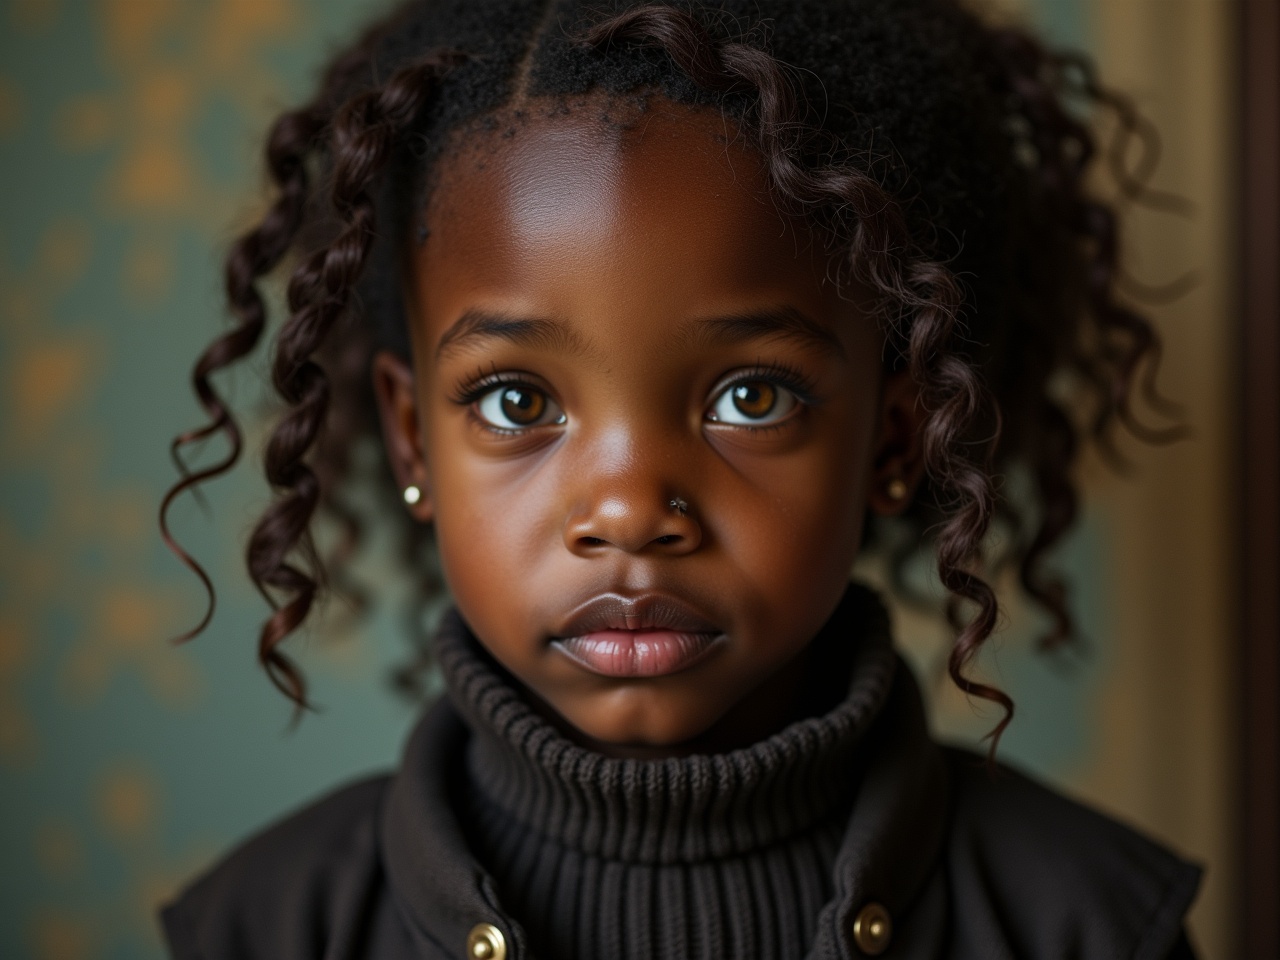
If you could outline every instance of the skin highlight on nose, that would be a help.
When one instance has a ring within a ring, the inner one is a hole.
[[[584,552],[609,548],[632,554],[652,549],[667,553],[697,549],[702,540],[701,530],[693,518],[672,508],[668,502],[650,496],[639,502],[613,495],[593,505],[588,513],[569,522],[566,527],[566,542],[572,550]]]

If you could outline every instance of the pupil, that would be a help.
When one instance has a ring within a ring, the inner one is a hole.
[[[514,422],[524,425],[530,424],[536,421],[541,417],[545,404],[545,399],[541,394],[531,391],[518,388],[507,388],[502,395],[502,408],[504,415]]]
[[[776,391],[772,384],[761,381],[742,383],[734,388],[733,397],[735,407],[746,416],[759,418],[769,413],[775,405],[776,397]]]

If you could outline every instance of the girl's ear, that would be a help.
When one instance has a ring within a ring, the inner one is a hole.
[[[391,352],[383,350],[376,353],[373,359],[371,372],[385,445],[393,474],[401,491],[411,491],[405,497],[406,506],[412,515],[421,522],[429,522],[433,514],[433,505],[424,453],[413,371],[407,363]],[[418,491],[413,496],[411,488]]]
[[[886,376],[881,397],[879,431],[872,458],[868,506],[879,515],[888,516],[902,513],[910,504],[924,473],[921,427],[924,416],[917,387],[906,369]]]

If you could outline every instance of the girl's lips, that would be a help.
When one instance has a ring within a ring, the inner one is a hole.
[[[577,636],[554,640],[552,644],[588,670],[603,676],[620,678],[653,677],[668,675],[687,669],[716,647],[725,634],[715,632],[686,632],[664,629],[604,629]]]

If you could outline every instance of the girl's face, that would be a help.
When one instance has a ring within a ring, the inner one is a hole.
[[[414,513],[434,522],[448,585],[466,621],[496,659],[531,691],[540,708],[578,738],[609,753],[647,754],[730,748],[763,736],[793,715],[804,650],[843,595],[867,508],[895,509],[884,489],[893,476],[912,482],[918,470],[914,396],[906,379],[881,374],[882,341],[875,324],[828,281],[829,258],[801,222],[782,216],[768,195],[762,164],[716,113],[657,101],[626,128],[602,118],[599,104],[479,135],[441,162],[426,217],[427,239],[414,250],[410,305],[413,371],[389,353],[377,356],[374,375],[393,464],[401,482],[424,490]]]

